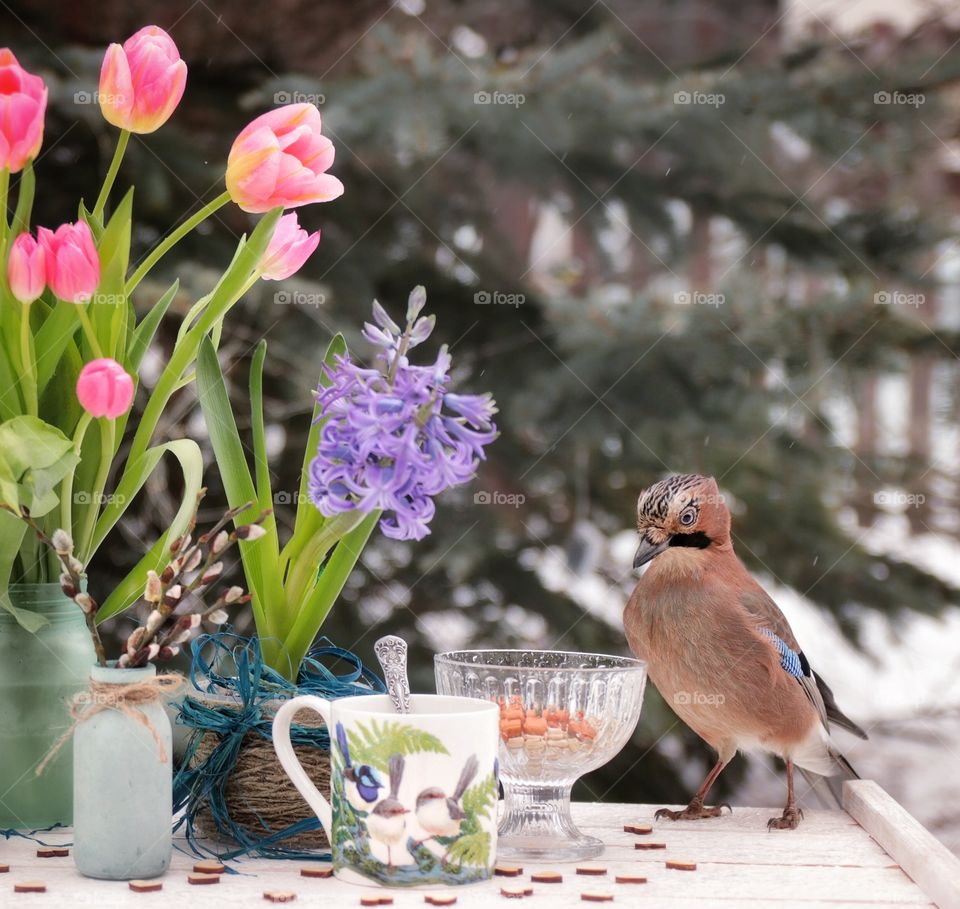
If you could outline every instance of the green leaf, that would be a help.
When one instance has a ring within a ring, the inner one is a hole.
[[[34,416],[22,415],[0,424],[0,457],[5,465],[0,487],[4,503],[18,513],[23,506],[28,507],[35,518],[43,516],[56,506],[58,499],[53,490],[63,477],[76,466],[79,459],[73,448],[73,443],[58,429]],[[11,496],[11,481],[16,484],[16,497]]]
[[[176,280],[150,309],[146,315],[133,331],[132,338],[127,355],[127,365],[134,373],[138,372],[143,359],[152,342],[160,323],[177,293],[179,288],[179,280]]]
[[[261,339],[256,348],[252,359],[249,383],[251,407],[251,427],[254,447],[255,477],[259,508],[263,510],[273,507],[272,488],[266,446],[263,400],[263,370],[267,347],[266,341]]]
[[[35,192],[36,181],[32,163],[28,163],[21,174],[18,192],[18,199],[11,226],[11,236],[15,238],[21,233],[29,229],[31,215]]]
[[[35,340],[38,390],[41,395],[55,373],[65,350],[70,343],[80,325],[76,305],[65,301],[58,301],[37,332]]]
[[[406,756],[421,753],[449,754],[448,750],[436,736],[424,730],[396,721],[388,721],[381,723],[374,719],[367,725],[358,722],[355,729],[348,730],[348,744],[353,764],[368,764],[386,774],[390,757],[395,754]]]
[[[469,788],[463,795],[462,804],[465,813],[474,817],[488,817],[495,806],[498,798],[497,780],[491,772],[489,776]]]
[[[107,505],[96,524],[94,538],[89,555],[93,554],[108,532],[113,527],[155,468],[163,454],[170,453],[177,458],[183,475],[184,489],[179,508],[166,533],[158,540],[118,586],[111,593],[97,614],[98,623],[124,610],[140,596],[144,587],[148,570],[161,571],[169,560],[168,542],[177,538],[185,531],[196,507],[197,496],[202,485],[203,459],[200,448],[193,440],[179,439],[149,449],[142,458],[127,466],[112,499]]]
[[[474,866],[487,866],[489,862],[491,845],[491,837],[489,831],[477,831],[477,832],[461,835],[450,845],[447,854],[448,860],[451,864]]]

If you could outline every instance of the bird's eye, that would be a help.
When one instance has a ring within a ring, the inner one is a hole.
[[[686,527],[692,526],[695,522],[697,517],[697,512],[695,508],[691,506],[683,510],[679,516],[679,520],[682,525]]]

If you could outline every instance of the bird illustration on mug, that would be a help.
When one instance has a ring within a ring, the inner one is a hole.
[[[436,787],[429,787],[420,792],[416,801],[416,819],[423,831],[429,835],[420,842],[441,837],[456,837],[460,835],[462,822],[467,816],[461,805],[461,799],[476,775],[478,768],[478,761],[476,755],[471,755],[466,761],[452,795],[448,797],[442,788]],[[441,860],[446,861],[446,852]]]
[[[649,677],[676,714],[718,753],[718,760],[686,808],[678,811],[661,808],[655,817],[683,820],[717,817],[724,806],[705,806],[709,790],[738,750],[763,750],[780,756],[786,763],[787,799],[783,814],[768,821],[769,829],[795,829],[803,816],[794,796],[795,765],[819,794],[835,795],[823,777],[858,777],[831,738],[830,725],[841,727],[866,740],[867,734],[840,710],[828,685],[813,671],[781,610],[749,573],[732,548],[730,514],[714,478],[691,474],[670,476],[645,490],[638,499],[637,514],[640,541],[633,567],[647,566],[624,610],[626,636],[633,653],[648,664]]]
[[[390,788],[389,794],[378,802],[367,817],[367,829],[371,837],[387,847],[387,864],[389,872],[394,869],[392,849],[403,841],[406,827],[406,816],[409,812],[399,800],[398,795],[404,771],[404,756],[395,752],[388,760],[388,772]]]
[[[356,811],[366,813],[377,800],[383,784],[375,770],[368,765],[354,766],[351,761],[346,732],[342,723],[338,721],[335,728],[337,745],[344,762],[343,779],[346,799]]]

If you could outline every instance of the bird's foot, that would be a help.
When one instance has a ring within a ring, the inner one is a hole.
[[[769,819],[768,824],[768,829],[796,829],[799,825],[800,821],[803,817],[803,810],[793,805],[788,805],[784,810],[782,816]]]
[[[657,810],[654,816],[656,820],[667,818],[674,821],[683,820],[691,820],[720,817],[724,808],[733,813],[730,805],[725,803],[717,806],[706,806],[701,802],[694,800],[685,808],[679,811],[663,808]]]

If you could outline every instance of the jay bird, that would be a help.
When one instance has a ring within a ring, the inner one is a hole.
[[[782,757],[787,767],[787,803],[782,815],[769,820],[768,828],[795,829],[803,815],[795,802],[793,771],[795,764],[814,786],[825,776],[858,776],[831,740],[829,724],[840,726],[865,739],[867,734],[841,712],[828,685],[812,670],[782,612],[750,574],[734,552],[730,532],[730,515],[713,477],[674,474],[643,491],[637,502],[640,543],[633,567],[647,566],[623,612],[626,635],[633,654],[647,663],[649,677],[677,715],[718,753],[718,760],[685,810],[658,809],[655,817],[685,820],[719,816],[722,806],[708,808],[704,803],[711,786],[738,750],[764,750]]]

